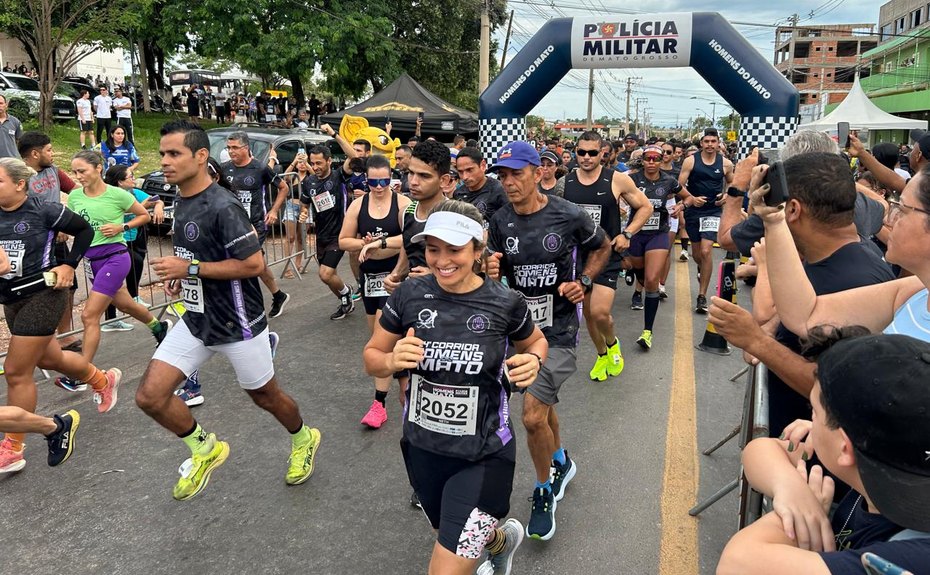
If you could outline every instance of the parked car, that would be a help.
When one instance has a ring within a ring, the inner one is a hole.
[[[85,78],[77,76],[66,76],[62,81],[61,86],[68,91],[70,97],[75,100],[79,99],[81,96],[81,90],[86,89],[92,98],[98,94],[98,88]]]
[[[10,73],[0,73],[0,91],[8,100],[10,113],[22,119],[38,116],[40,103],[40,89],[37,81],[27,76]],[[76,106],[67,88],[60,86],[54,97],[52,104],[52,117],[56,120],[72,120],[77,118]]]
[[[227,135],[237,131],[244,131],[249,135],[251,154],[262,164],[267,163],[271,149],[275,150],[278,160],[277,170],[282,171],[294,161],[299,149],[309,150],[315,146],[323,144],[329,147],[333,157],[333,165],[337,165],[345,161],[345,155],[336,141],[316,129],[291,129],[260,127],[249,125],[245,126],[240,125],[206,130],[210,141],[210,156],[221,162],[228,159],[225,150]],[[142,191],[151,195],[158,195],[165,203],[167,218],[173,213],[173,205],[177,190],[176,186],[166,183],[162,171],[155,171],[143,176]]]

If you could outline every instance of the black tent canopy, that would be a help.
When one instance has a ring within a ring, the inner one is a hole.
[[[478,118],[476,114],[448,103],[424,88],[406,73],[402,73],[395,81],[367,100],[344,110],[321,116],[320,121],[335,126],[339,125],[344,115],[364,117],[374,126],[383,127],[387,121],[391,121],[393,134],[415,132],[417,115],[422,112],[424,120],[421,129],[422,135],[432,135],[443,140],[443,136],[476,134],[478,130]]]

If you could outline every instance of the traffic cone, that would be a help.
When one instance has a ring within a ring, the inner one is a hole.
[[[709,320],[706,325],[705,333],[701,343],[695,346],[698,350],[723,356],[730,355],[731,351],[726,340],[716,332],[714,325]]]

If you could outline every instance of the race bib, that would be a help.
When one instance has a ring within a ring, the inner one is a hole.
[[[546,295],[533,297],[525,296],[525,300],[529,309],[534,322],[540,329],[552,327],[553,307],[553,297],[550,293]]]
[[[384,281],[391,272],[382,272],[384,273],[372,274],[365,274],[364,293],[365,297],[388,297],[389,294],[384,286]]]
[[[181,279],[181,294],[186,310],[200,313],[204,313],[204,306],[203,287],[200,279],[195,278]]]
[[[408,415],[408,420],[426,430],[446,435],[457,436],[475,435],[478,407],[479,388],[475,386],[455,386],[433,383],[415,374],[411,378],[411,391]]]
[[[239,198],[241,203],[247,211],[250,211],[250,208],[252,200],[252,195],[250,191],[239,191]]]
[[[600,225],[601,219],[601,205],[581,204],[578,206],[585,210],[592,219],[596,225]]]
[[[654,199],[650,200],[654,210],[653,213],[641,229],[647,231],[655,231],[659,230],[661,218],[661,214],[654,211],[662,208],[663,204],[662,200]]]
[[[317,212],[325,211],[335,207],[335,197],[328,191],[316,195],[312,197],[313,204]]]
[[[699,232],[718,232],[719,222],[720,218],[715,216],[708,216],[706,217],[701,217],[699,221]]]
[[[10,262],[11,268],[10,272],[1,277],[8,280],[20,277],[22,277],[23,264],[24,254],[25,250],[19,249],[11,249],[6,252]]]
[[[265,118],[266,122],[271,123],[275,123],[277,120],[277,116],[274,114],[266,114]]]

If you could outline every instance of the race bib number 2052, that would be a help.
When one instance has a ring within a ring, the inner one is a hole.
[[[458,436],[474,435],[476,431],[479,387],[473,386],[459,386],[438,384],[427,380],[418,375],[414,374],[411,379],[410,407],[408,413],[408,420],[422,428],[439,434]]]

